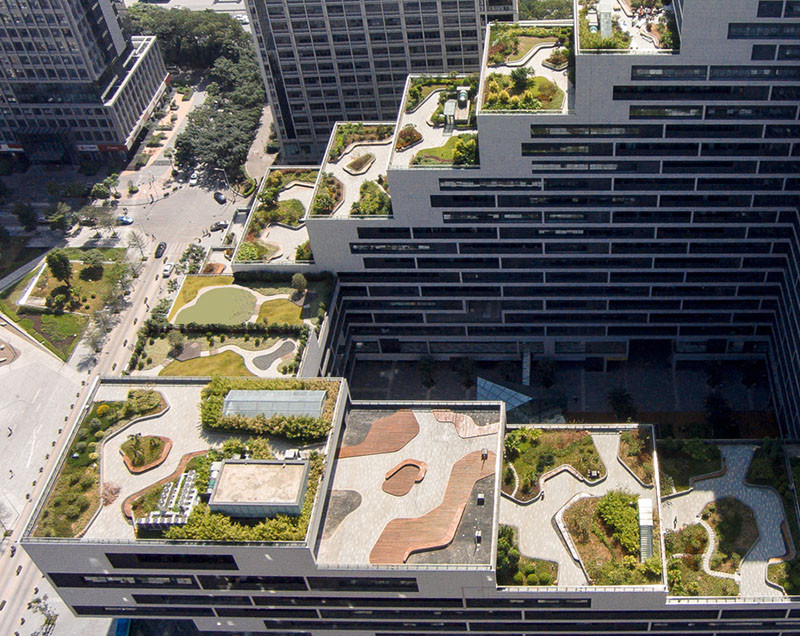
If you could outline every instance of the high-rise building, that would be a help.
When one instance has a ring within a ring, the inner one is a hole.
[[[76,161],[80,156],[128,152],[166,87],[167,74],[154,37],[124,38],[114,4],[109,0],[93,2],[33,0],[26,2],[3,0],[0,4],[0,152],[24,153],[31,161]]]
[[[450,85],[454,121],[434,128],[430,119],[447,119],[435,97],[417,104],[429,78],[411,78],[396,125],[394,150],[360,146],[345,157],[369,151],[378,158],[368,172],[354,178],[331,152],[323,164],[318,193],[325,189],[325,178],[344,183],[344,202],[328,217],[310,212],[307,223],[317,267],[338,273],[341,289],[333,313],[338,325],[334,373],[346,373],[352,357],[460,356],[517,359],[525,355],[592,360],[623,359],[640,346],[669,347],[676,358],[769,356],[777,414],[785,435],[799,437],[798,226],[800,128],[798,124],[800,4],[743,0],[724,4],[686,0],[673,3],[648,29],[645,17],[629,16],[624,2],[613,10],[614,32],[603,40],[596,9],[580,3],[575,21],[584,24],[570,54],[526,53],[516,62],[503,51],[503,41],[531,38],[538,25],[492,26],[479,79],[433,80]],[[363,182],[386,176],[392,211],[365,216],[352,210]],[[453,165],[452,146],[459,131],[476,137],[480,158],[471,165]],[[477,107],[476,118],[458,123],[457,85]],[[522,67],[534,72],[523,91],[515,87],[511,73]],[[401,135],[413,144],[406,150],[396,150]]]
[[[477,70],[480,62],[481,35],[487,20],[516,18],[515,0],[370,1],[290,0],[246,0],[248,12],[282,151],[288,157],[319,158],[328,140],[333,124],[341,120],[376,120],[394,119],[408,73],[445,73]]]

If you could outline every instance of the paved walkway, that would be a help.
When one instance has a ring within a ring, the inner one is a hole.
[[[579,565],[572,558],[555,527],[554,518],[557,512],[578,493],[585,493],[598,498],[613,490],[622,490],[643,497],[654,497],[653,488],[643,488],[617,460],[620,438],[619,432],[592,433],[592,438],[607,471],[607,479],[591,487],[564,470],[544,482],[545,497],[527,505],[520,505],[505,497],[501,498],[499,523],[517,527],[519,531],[520,552],[525,556],[558,562],[558,586],[582,586],[589,584]]]
[[[748,486],[743,482],[756,447],[749,445],[719,445],[727,466],[727,473],[722,476],[697,482],[693,490],[662,503],[664,529],[679,528],[696,523],[703,508],[710,502],[727,497],[734,497],[752,509],[758,526],[759,538],[754,546],[742,562],[740,569],[741,574],[740,595],[745,597],[766,596],[782,596],[781,592],[766,584],[767,565],[770,558],[784,555],[785,549],[779,525],[785,518],[782,503],[778,494],[769,488]]]
[[[133,529],[124,519],[121,510],[122,503],[128,496],[168,475],[173,472],[184,454],[219,445],[231,435],[208,433],[202,430],[197,406],[200,399],[201,385],[189,386],[161,386],[157,389],[163,394],[171,409],[156,419],[146,420],[132,425],[105,442],[101,455],[103,482],[113,484],[120,488],[119,496],[113,504],[104,507],[86,532],[85,539],[133,540]],[[172,440],[173,446],[165,462],[150,471],[136,475],[130,473],[125,466],[119,451],[121,445],[127,440],[128,436],[137,433],[144,435],[164,435]],[[94,401],[109,400],[124,400],[130,388],[141,388],[141,386],[123,385],[103,385],[98,391]]]

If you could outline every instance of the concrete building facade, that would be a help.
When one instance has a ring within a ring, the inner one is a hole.
[[[129,151],[166,87],[167,73],[154,37],[124,38],[114,4],[108,0],[101,0],[91,5],[75,1],[58,3],[36,0],[25,3],[7,0],[0,7],[0,152],[23,153],[32,161],[76,161],[82,157]]]

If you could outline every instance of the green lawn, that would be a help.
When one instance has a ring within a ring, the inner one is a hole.
[[[101,269],[97,267],[97,272],[102,271],[102,275],[98,280],[94,280],[95,272],[88,274],[94,269],[79,262],[72,262],[71,295],[75,300],[75,306],[65,307],[78,312],[91,314],[103,308],[104,302],[113,287],[117,285],[124,272],[124,265],[118,263],[106,264]],[[63,283],[52,276],[48,267],[46,265],[38,280],[31,296],[44,300],[52,294],[58,294],[58,287],[63,287]]]
[[[169,316],[170,321],[184,305],[194,300],[200,290],[206,287],[228,285],[232,284],[234,280],[233,276],[187,276],[182,285]]]
[[[240,355],[231,351],[226,351],[215,355],[195,358],[185,361],[173,361],[160,371],[159,376],[211,376],[215,375],[226,376],[247,376],[256,377],[245,367],[243,359]]]
[[[413,163],[420,165],[436,165],[446,163],[452,163],[454,158],[455,146],[459,136],[451,136],[443,146],[425,149],[419,151],[414,158]]]
[[[215,335],[211,345],[205,334],[186,334],[184,338],[185,348],[194,343],[199,345],[201,351],[208,351],[227,345],[234,345],[248,351],[260,351],[268,349],[278,342],[279,338],[272,338],[264,336],[250,336],[246,339],[242,336],[226,335],[228,336]],[[147,370],[171,360],[169,354],[171,347],[164,333],[160,337],[152,338],[152,345],[149,340],[140,359],[145,362],[143,369]],[[146,362],[149,358],[153,362]]]
[[[72,260],[82,260],[86,252],[96,249],[102,253],[104,258],[108,262],[123,262],[126,254],[127,248],[106,247],[94,248],[87,246],[81,247],[67,247],[62,249],[68,256]]]
[[[148,435],[139,437],[138,447],[132,435],[122,444],[120,448],[124,454],[129,460],[134,467],[146,466],[160,457],[165,445],[164,441],[157,436],[152,436]]]
[[[259,310],[258,321],[270,324],[302,324],[301,316],[301,307],[285,299],[276,299],[263,302]]]
[[[542,43],[555,43],[558,39],[554,37],[541,37],[521,35],[519,37],[519,41],[517,53],[513,53],[508,56],[507,61],[514,62],[520,60],[535,46]]]
[[[193,322],[199,324],[225,324],[229,325],[240,324],[247,321],[255,312],[256,298],[250,291],[231,287],[213,289],[203,294],[193,306],[181,310],[173,320],[174,324],[187,324]]]

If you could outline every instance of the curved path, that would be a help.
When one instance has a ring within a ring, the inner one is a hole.
[[[558,511],[579,493],[585,493],[593,497],[599,497],[613,490],[622,490],[643,497],[656,497],[653,488],[643,488],[617,460],[620,438],[619,432],[610,432],[592,432],[591,436],[608,474],[606,479],[597,484],[591,486],[577,479],[567,471],[562,471],[545,481],[543,488],[545,496],[530,504],[520,505],[505,497],[501,498],[499,521],[503,524],[515,526],[519,531],[520,553],[526,556],[558,562],[558,586],[587,586],[587,580],[579,564],[575,562],[554,525],[553,520]]]
[[[708,536],[708,541],[702,557],[702,566],[704,571],[711,576],[722,578],[727,578],[740,583],[740,575],[722,572],[711,569],[711,559],[717,547],[717,538],[715,530],[704,520],[700,517],[699,523],[705,530]]]
[[[750,507],[754,514],[759,532],[758,540],[742,561],[740,568],[741,578],[740,595],[748,597],[765,596],[782,596],[781,592],[766,584],[768,559],[782,555],[786,552],[779,524],[785,519],[783,506],[779,495],[773,489],[746,485],[744,481],[756,446],[747,445],[720,445],[720,449],[727,465],[727,472],[723,476],[697,481],[693,490],[664,502],[662,506],[664,528],[679,528],[697,523],[702,510],[709,502],[727,497],[733,497]]]

